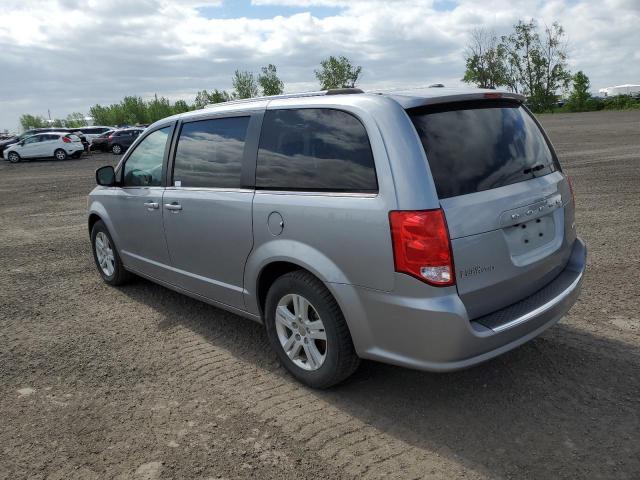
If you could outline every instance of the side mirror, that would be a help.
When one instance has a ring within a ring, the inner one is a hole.
[[[101,186],[105,186],[110,187],[116,185],[115,171],[113,166],[104,166],[97,169],[96,172],[96,183]]]

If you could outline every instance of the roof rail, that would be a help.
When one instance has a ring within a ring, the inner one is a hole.
[[[312,91],[286,94],[267,96],[254,97],[245,99],[236,99],[218,103],[206,105],[204,108],[211,108],[222,105],[231,105],[255,102],[255,101],[294,98],[329,95],[348,94],[355,94],[364,93],[364,91],[358,88],[339,88],[335,89],[331,89],[318,91]]]
[[[358,94],[363,93],[365,92],[361,89],[357,88],[337,88],[333,89],[327,89],[325,95],[351,94]]]

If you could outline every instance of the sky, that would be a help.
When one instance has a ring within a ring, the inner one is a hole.
[[[236,69],[258,72],[261,66],[274,63],[288,93],[319,88],[313,72],[328,55],[345,55],[362,68],[361,88],[392,88],[442,83],[448,86],[460,86],[464,70],[464,50],[473,29],[482,27],[506,34],[519,19],[535,18],[540,24],[560,22],[566,30],[570,70],[582,70],[590,77],[592,90],[625,83],[640,83],[640,0],[553,0],[545,1],[521,0],[182,0],[0,0],[0,130],[17,130],[22,113],[63,118],[72,112],[88,113],[90,105],[117,103],[124,95],[161,96],[192,102],[198,90],[231,89],[231,77]]]

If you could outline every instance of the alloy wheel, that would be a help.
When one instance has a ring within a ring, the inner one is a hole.
[[[95,247],[96,257],[102,271],[107,277],[111,277],[115,270],[115,258],[113,250],[108,237],[104,232],[98,232],[95,238]]]
[[[311,371],[319,369],[325,361],[327,352],[327,337],[324,325],[315,307],[303,296],[296,294],[286,294],[277,304],[275,318],[275,323],[277,335],[281,345],[288,357],[295,365],[305,370]]]

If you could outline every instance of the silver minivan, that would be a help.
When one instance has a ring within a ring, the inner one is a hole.
[[[521,345],[558,321],[577,299],[586,262],[585,244],[576,236],[573,190],[543,129],[516,94],[491,90],[457,90],[431,88],[402,91],[369,92],[347,89],[230,102],[157,121],[139,137],[116,167],[106,166],[96,172],[98,186],[90,193],[88,223],[96,265],[105,282],[119,286],[133,273],[193,297],[264,324],[270,342],[285,367],[299,380],[315,388],[333,386],[353,373],[362,358],[428,371],[449,371],[469,367]]]

